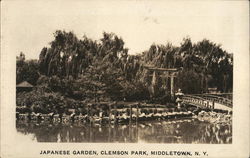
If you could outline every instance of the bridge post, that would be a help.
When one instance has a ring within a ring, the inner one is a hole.
[[[139,103],[137,103],[136,106],[136,124],[138,124],[139,112]]]
[[[111,124],[112,114],[111,104],[110,103],[108,104],[109,108],[109,124]]]
[[[90,106],[92,105],[88,104],[87,105],[87,117],[90,124],[91,124],[91,117]]]
[[[115,101],[114,106],[114,111],[115,109],[114,114],[114,123],[115,123],[119,122],[117,120],[117,103]]]
[[[132,120],[132,105],[130,103],[130,114],[129,123],[131,126]]]
[[[103,121],[103,109],[101,108],[100,107],[99,116],[101,119],[100,123],[101,122]]]
[[[174,98],[174,75],[171,75],[171,81],[169,82],[171,82],[170,86],[170,90],[172,99]]]

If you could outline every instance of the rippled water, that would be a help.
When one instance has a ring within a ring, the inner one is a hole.
[[[143,142],[148,143],[202,143],[225,144],[232,143],[232,125],[226,124],[214,124],[197,120],[198,119],[179,119],[181,120],[163,121],[157,121],[134,123],[130,125],[128,124],[120,125],[103,125],[95,124],[91,126],[88,124],[78,123],[70,124],[56,124],[42,123],[38,124],[34,123],[17,122],[17,132],[27,136],[27,139],[31,139],[32,141],[43,142],[102,142],[106,143],[110,142],[129,143]],[[34,135],[31,138],[30,135]]]

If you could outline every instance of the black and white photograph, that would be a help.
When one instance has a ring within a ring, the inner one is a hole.
[[[244,83],[244,78],[235,80],[235,74],[238,70],[243,72],[245,65],[235,66],[235,61],[244,48],[242,40],[249,40],[245,35],[245,29],[241,29],[246,24],[243,11],[247,7],[248,3],[232,1],[147,1],[127,0],[115,1],[111,0],[97,1],[52,1],[21,1],[5,2],[3,6],[3,29],[8,36],[2,36],[4,42],[2,44],[5,55],[10,52],[13,70],[16,74],[9,79],[13,85],[14,97],[11,102],[13,111],[9,116],[14,120],[15,132],[23,143],[44,143],[63,144],[72,143],[89,145],[93,143],[112,144],[169,144],[232,145],[234,141],[234,119],[240,117],[236,108],[248,106],[244,104],[235,104],[235,100],[239,102],[238,95],[237,84]],[[120,155],[122,151],[77,151],[81,155]],[[130,154],[145,156],[169,155],[168,151],[145,152],[141,150]],[[45,151],[41,151],[40,156],[55,152]],[[188,151],[181,156],[196,156]],[[6,65],[5,74],[9,72]],[[204,152],[203,156],[209,156]],[[8,42],[8,46],[3,45]]]

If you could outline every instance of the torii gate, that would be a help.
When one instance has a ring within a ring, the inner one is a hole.
[[[153,72],[152,84],[153,82],[153,78],[157,76],[157,73],[155,72],[167,72],[167,75],[160,75],[160,77],[163,77],[161,78],[165,77],[169,78],[170,76],[170,93],[172,98],[173,98],[175,94],[174,79],[176,78],[178,70],[179,71],[183,69],[181,68],[159,68],[155,67],[147,66],[144,65],[144,69],[145,68],[148,70]]]

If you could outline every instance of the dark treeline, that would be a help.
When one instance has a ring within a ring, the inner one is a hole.
[[[20,101],[19,103],[23,102],[32,104],[35,102],[48,102],[43,104],[52,103],[49,99],[54,98],[53,100],[63,100],[68,102],[87,101],[110,101],[127,100],[125,101],[146,100],[165,101],[170,96],[166,79],[158,77],[152,83],[152,75],[144,66],[144,65],[161,68],[181,68],[182,71],[179,71],[175,80],[175,90],[181,88],[184,93],[206,93],[209,87],[214,87],[221,92],[232,92],[233,78],[233,56],[225,51],[218,45],[206,39],[193,44],[190,38],[184,38],[179,47],[174,46],[170,43],[163,45],[152,44],[148,50],[136,55],[128,55],[128,48],[125,48],[123,39],[112,33],[103,33],[103,37],[97,41],[91,39],[85,36],[79,40],[73,32],[57,31],[54,34],[55,39],[50,43],[50,47],[44,47],[40,53],[39,60],[25,60],[25,56],[22,52],[17,58],[17,84],[26,80],[37,87],[31,92],[27,93],[21,93],[17,95]],[[157,87],[152,91],[152,86]]]

